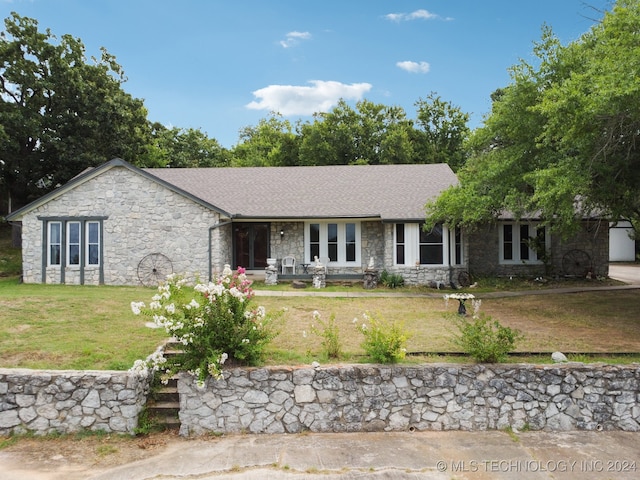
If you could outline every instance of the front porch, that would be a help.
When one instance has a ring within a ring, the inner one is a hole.
[[[363,281],[364,277],[364,273],[328,273],[325,278],[327,283],[358,283]],[[311,284],[313,279],[313,275],[310,270],[309,273],[297,272],[294,274],[283,274],[278,271],[278,282],[286,282],[301,281]],[[264,282],[266,275],[265,270],[247,270],[245,273],[250,280]]]

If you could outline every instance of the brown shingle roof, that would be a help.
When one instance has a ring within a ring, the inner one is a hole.
[[[236,217],[265,218],[324,218],[377,217],[383,220],[419,220],[424,218],[424,204],[449,186],[457,183],[456,177],[447,164],[407,165],[276,167],[157,169],[143,169],[147,172]]]

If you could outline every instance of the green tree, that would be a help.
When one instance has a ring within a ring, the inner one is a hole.
[[[578,40],[563,47],[548,26],[543,28],[542,39],[534,45],[535,65],[522,61],[511,69],[512,83],[493,94],[492,110],[483,127],[475,131],[469,143],[472,157],[458,173],[460,184],[443,193],[436,201],[427,205],[427,223],[443,220],[449,224],[472,226],[496,217],[505,208],[520,217],[536,211],[551,228],[566,234],[575,231],[580,219],[595,212],[613,220],[628,218],[640,227],[640,162],[638,139],[640,132],[640,84],[637,80],[640,62],[640,2],[636,0],[619,0],[610,12]]]
[[[230,154],[217,140],[209,138],[205,133],[198,129],[181,129],[176,127],[169,129],[155,122],[152,126],[151,144],[144,161],[145,166],[180,168],[215,167],[230,166]]]
[[[113,56],[102,48],[100,58],[87,59],[84,46],[80,40],[65,34],[58,40],[48,29],[44,32],[39,31],[37,21],[14,13],[4,21],[6,30],[0,33],[0,124],[4,133],[0,136],[0,188],[15,208],[65,182],[85,168],[118,157],[133,162],[144,155],[149,141],[149,128],[143,103],[123,91],[124,73]]]
[[[239,143],[232,150],[232,165],[237,166],[286,166],[297,165],[298,157],[299,139],[291,123],[287,120],[283,120],[279,114],[272,112],[269,118],[260,120],[257,126],[247,126],[241,130]]]
[[[402,163],[411,163],[413,156],[413,146],[411,142],[412,121],[406,119],[406,115],[402,107],[391,107],[364,100],[357,103],[355,110],[342,100],[329,112],[316,114],[313,122],[303,124],[300,129],[301,139],[299,154],[299,162],[303,165],[385,164]]]
[[[465,164],[466,157],[464,145],[470,133],[468,125],[469,115],[451,103],[445,101],[439,96],[432,92],[424,99],[420,99],[416,102],[417,112],[417,127],[414,132],[414,138],[420,160],[416,159],[415,163],[447,163],[455,171]]]

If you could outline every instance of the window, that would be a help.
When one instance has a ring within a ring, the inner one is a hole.
[[[518,224],[512,223],[502,224],[500,231],[500,261],[503,263],[539,263],[543,261],[545,253],[549,246],[547,243],[546,229],[534,223],[524,223]]]
[[[443,235],[442,226],[437,225],[429,232],[425,232],[421,227],[419,233],[419,249],[420,255],[419,260],[420,264],[443,264]]]
[[[308,258],[309,261],[313,261],[317,257],[321,257],[320,250],[320,224],[311,224],[309,227],[309,248],[310,254]]]
[[[61,230],[62,226],[61,222],[48,222],[48,265],[61,265],[61,237],[62,233]]]
[[[102,221],[74,219],[65,220],[45,220],[47,237],[46,247],[47,265],[52,266],[59,266],[63,264],[70,266],[95,266],[100,265],[101,249],[101,239]]]
[[[100,223],[95,221],[91,221],[86,223],[87,234],[86,232],[87,246],[87,265],[99,265],[100,239]]]
[[[503,226],[503,260],[513,260],[513,225],[508,224]]]
[[[67,222],[67,261],[68,265],[80,265],[80,222]]]
[[[338,261],[338,224],[327,224],[327,237],[328,256],[330,260],[334,262]]]
[[[346,259],[347,262],[355,262],[357,255],[356,249],[357,245],[356,236],[356,225],[353,223],[346,223],[345,226],[345,237]]]
[[[306,231],[305,258],[310,262],[314,261],[316,257],[328,257],[330,261],[339,264],[347,265],[360,263],[360,252],[359,248],[360,240],[360,223],[334,222],[329,223],[308,223]]]
[[[461,236],[459,230],[456,237],[441,225],[436,225],[430,232],[425,232],[422,228],[422,224],[414,223],[395,224],[394,232],[395,260],[395,265],[442,265],[450,261],[461,261],[462,249]],[[454,251],[448,254],[449,245],[453,245]]]
[[[454,265],[461,265],[464,263],[463,258],[462,233],[460,228],[456,227],[453,232],[451,232],[452,236],[451,241],[454,246],[452,253],[451,264]]]
[[[396,238],[395,241],[395,246],[396,256],[395,260],[396,264],[401,265],[405,264],[405,224],[396,224],[395,233]]]

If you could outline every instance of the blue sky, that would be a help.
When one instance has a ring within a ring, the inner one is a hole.
[[[549,24],[564,45],[578,38],[602,16],[597,10],[610,9],[610,0],[327,0],[173,0],[0,0],[0,14],[4,20],[12,11],[38,20],[41,31],[48,27],[56,35],[70,34],[83,40],[88,56],[98,55],[101,45],[114,55],[129,79],[122,88],[135,97],[143,99],[151,121],[182,128],[199,128],[228,148],[238,143],[238,131],[277,111],[293,122],[310,120],[314,111],[328,111],[341,97],[352,104],[361,99],[404,108],[409,118],[415,118],[415,102],[434,92],[471,115],[470,128],[477,128],[490,108],[490,93],[509,83],[508,68],[523,58],[530,61],[533,43],[540,38],[542,24]]]

